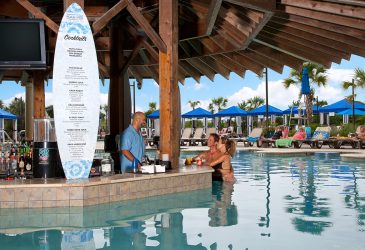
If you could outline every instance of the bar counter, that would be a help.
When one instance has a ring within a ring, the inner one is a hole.
[[[207,188],[211,187],[212,183],[211,174],[214,171],[209,167],[182,167],[165,172],[167,173],[147,174],[134,174],[130,173],[101,177],[95,177],[82,180],[50,179],[38,179],[16,180],[8,181],[4,180],[0,180],[0,208],[22,208],[79,207],[113,202],[162,195],[172,193],[183,192]]]

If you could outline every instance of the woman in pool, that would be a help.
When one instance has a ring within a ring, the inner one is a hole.
[[[233,157],[235,153],[236,149],[236,144],[232,141],[228,139],[222,137],[219,141],[217,148],[222,152],[222,155],[215,159],[208,165],[215,169],[215,171],[213,174],[213,180],[226,181],[233,181],[235,180],[234,176],[234,172],[232,167],[231,164],[231,157]]]

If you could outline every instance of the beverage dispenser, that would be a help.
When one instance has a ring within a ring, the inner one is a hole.
[[[34,178],[47,178],[60,177],[64,176],[58,150],[55,130],[54,121],[53,119],[34,119],[34,130],[33,153],[33,174]]]

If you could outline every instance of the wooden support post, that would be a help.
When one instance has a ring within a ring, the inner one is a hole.
[[[25,132],[26,130],[25,139],[28,141],[32,141],[33,139],[33,108],[34,104],[33,85],[32,83],[27,83],[25,87],[26,90],[25,91],[26,96],[25,97]]]
[[[173,168],[178,168],[180,149],[180,113],[180,95],[177,76],[178,70],[178,0],[160,0],[159,3],[160,8],[159,13],[159,29],[160,35],[167,48],[167,52],[159,51],[159,74],[160,96],[160,150],[162,154],[169,154],[170,159]]]
[[[64,12],[66,11],[70,4],[71,5],[73,3],[77,3],[83,10],[84,8],[84,0],[63,0],[64,6]]]
[[[43,72],[34,71],[33,76],[33,84],[34,90],[33,88],[34,98],[33,106],[34,108],[33,117],[36,119],[41,119],[45,118],[45,95],[44,84],[45,76]]]
[[[109,97],[109,117],[110,131],[107,142],[105,141],[107,147],[113,148],[112,144],[115,142],[115,136],[122,133],[125,128],[127,128],[131,120],[131,101],[129,81],[127,70],[120,72],[120,70],[123,64],[123,56],[122,52],[124,35],[120,24],[116,23],[112,23],[111,28],[111,37],[110,66],[110,74]],[[111,153],[114,160],[116,170],[120,170],[120,165],[119,154],[115,148]]]

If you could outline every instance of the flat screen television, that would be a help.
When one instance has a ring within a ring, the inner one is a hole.
[[[46,68],[46,55],[45,40],[44,21],[37,19],[0,19],[0,69],[39,69]]]

